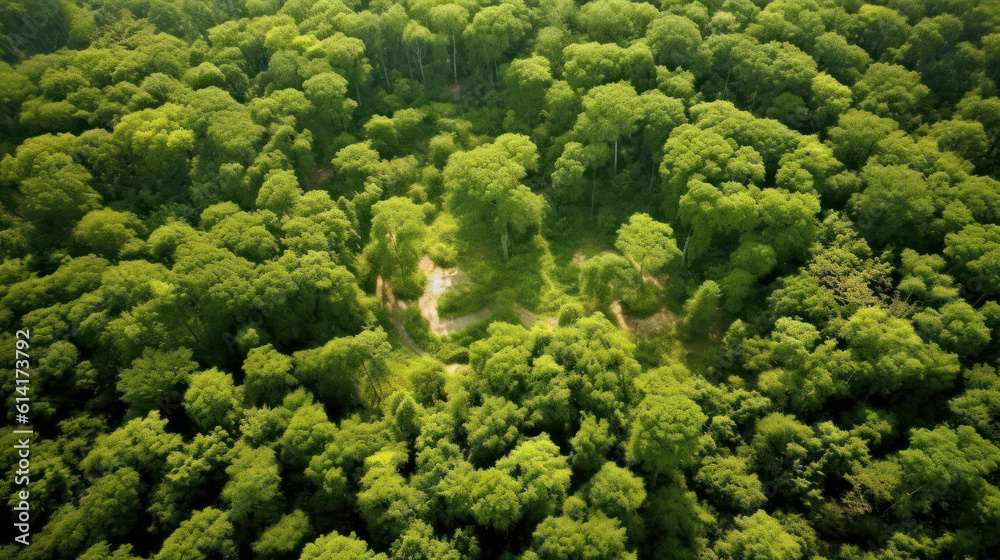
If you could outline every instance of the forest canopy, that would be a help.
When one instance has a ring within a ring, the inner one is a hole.
[[[0,0],[0,346],[15,362],[0,381],[6,408],[0,500],[19,539],[0,544],[0,559],[79,560],[890,560],[1000,558],[1000,4],[992,0],[157,0]]]

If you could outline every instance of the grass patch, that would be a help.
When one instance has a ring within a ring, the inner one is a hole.
[[[633,295],[622,300],[622,304],[623,312],[631,317],[644,318],[650,317],[660,311],[664,305],[664,297],[663,290],[654,285],[647,283]]]
[[[439,316],[443,318],[454,318],[477,312],[489,305],[490,298],[485,297],[485,291],[473,285],[467,284],[461,284],[446,291],[438,298],[437,307]]]
[[[407,332],[416,345],[431,353],[435,353],[441,345],[441,341],[431,330],[429,323],[423,317],[419,308],[415,306],[411,306],[403,311],[404,326]]]
[[[414,273],[402,279],[395,281],[392,285],[394,295],[399,299],[406,301],[418,300],[423,293],[426,285],[427,279],[425,274],[422,271],[418,270]]]

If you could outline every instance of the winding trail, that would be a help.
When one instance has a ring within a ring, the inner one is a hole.
[[[461,284],[468,279],[458,268],[443,269],[435,265],[429,257],[424,256],[419,263],[420,269],[427,275],[427,283],[424,292],[418,300],[418,305],[422,315],[428,322],[433,333],[438,336],[445,336],[462,330],[477,321],[489,318],[493,313],[488,307],[466,315],[454,318],[441,318],[437,309],[439,297],[451,287]]]
[[[493,313],[489,307],[459,317],[443,318],[438,314],[438,301],[446,291],[467,281],[467,276],[458,268],[440,268],[427,255],[420,260],[419,266],[427,278],[425,290],[416,303],[423,317],[428,323],[432,332],[437,336],[445,336],[461,331],[476,322],[490,318]],[[377,281],[376,294],[389,309],[391,322],[402,343],[418,355],[426,354],[426,350],[416,343],[405,328],[404,312],[412,303],[396,299],[390,284],[379,277]],[[679,318],[669,311],[663,310],[647,318],[629,318],[624,313],[620,301],[614,301],[611,306],[617,325],[622,331],[641,334],[656,332],[668,326],[677,324]],[[555,317],[541,317],[521,305],[515,303],[514,308],[524,325],[529,329],[539,322],[554,327],[559,323]],[[573,264],[579,266],[586,258],[582,251],[577,251],[572,260]],[[662,287],[662,283],[658,278],[647,276],[646,280]]]
[[[542,323],[553,327],[558,326],[558,320],[554,317],[539,318],[538,315],[518,304],[514,304],[514,309],[518,314],[523,324],[529,329],[541,320]]]
[[[424,292],[416,302],[424,319],[428,321],[432,332],[438,336],[445,336],[462,330],[477,321],[487,319],[493,314],[488,307],[463,316],[452,318],[441,318],[437,309],[438,299],[448,289],[462,282],[466,279],[458,268],[443,269],[437,266],[425,255],[418,264],[427,277],[427,283]],[[390,284],[379,277],[376,283],[376,295],[389,310],[390,320],[402,343],[418,355],[426,354],[426,350],[416,343],[409,334],[405,326],[404,312],[409,306],[408,302],[397,299]]]
[[[415,342],[409,334],[405,327],[403,312],[408,307],[405,302],[397,300],[389,283],[378,277],[376,281],[376,294],[380,301],[389,308],[390,320],[398,336],[404,344],[418,355],[422,355],[427,352]]]

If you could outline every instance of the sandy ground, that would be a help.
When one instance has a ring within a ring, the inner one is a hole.
[[[404,344],[418,355],[423,355],[425,352],[420,346],[416,344],[405,329],[402,311],[407,308],[407,303],[396,299],[389,283],[378,277],[376,281],[376,294],[380,301],[390,309],[390,319],[399,337]]]
[[[457,268],[443,269],[435,265],[429,257],[425,256],[420,260],[420,267],[427,277],[427,283],[424,292],[418,300],[418,304],[422,315],[428,322],[433,333],[439,336],[443,336],[460,331],[477,321],[489,318],[493,312],[488,308],[460,317],[446,319],[439,316],[437,308],[438,300],[442,294],[450,288],[463,282],[465,278]]]
[[[486,308],[457,318],[441,318],[437,309],[438,299],[449,289],[468,280],[459,268],[443,269],[425,255],[418,264],[428,279],[425,290],[416,303],[422,315],[428,322],[433,333],[438,336],[444,336],[463,330],[473,323],[490,317],[493,310]],[[625,316],[620,301],[615,301],[610,305],[618,327],[624,331],[639,334],[653,333],[679,322],[678,316],[664,310],[646,318],[636,318]],[[380,278],[377,281],[377,295],[392,311],[392,321],[397,333],[404,344],[419,355],[426,352],[412,340],[405,328],[402,313],[408,306],[407,302],[396,299],[389,284]],[[546,325],[557,326],[556,317],[541,317],[520,305],[514,306],[526,328],[531,328],[540,321]],[[572,264],[579,266],[587,259],[583,250],[579,250],[573,255]],[[645,280],[662,287],[662,279],[646,275]],[[458,367],[453,364],[448,371]]]
[[[646,334],[656,332],[666,327],[676,325],[679,321],[679,317],[669,311],[663,310],[647,318],[633,318],[624,314],[620,301],[613,301],[610,307],[619,328],[627,332],[633,332],[639,334]],[[586,260],[586,255],[582,249],[575,252],[571,263],[576,266],[581,266]],[[663,279],[657,276],[653,276],[646,274],[643,281],[651,283],[662,289],[664,284]]]
[[[554,327],[558,325],[558,320],[554,317],[545,317],[541,318],[536,314],[518,304],[514,304],[514,308],[521,320],[527,328],[531,328],[540,321],[543,324]]]
[[[676,325],[679,321],[679,317],[676,315],[667,311],[661,311],[648,318],[627,318],[626,320],[629,330],[638,334],[646,334],[659,331],[666,327]]]
[[[623,330],[630,331],[628,323],[623,313],[622,307],[620,301],[615,300],[610,306],[611,310],[615,316],[618,327]]]

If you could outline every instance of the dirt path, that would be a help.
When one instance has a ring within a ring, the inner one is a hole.
[[[626,318],[629,329],[638,334],[646,334],[659,331],[666,327],[676,325],[679,321],[679,316],[664,310],[646,318]]]
[[[415,343],[408,333],[401,316],[395,310],[393,313],[393,324],[395,327],[398,335],[404,344],[419,356],[425,354],[425,350]]]
[[[378,277],[376,281],[376,294],[380,301],[389,308],[390,320],[398,335],[404,344],[418,355],[422,355],[426,353],[424,349],[417,345],[405,328],[403,313],[408,306],[405,302],[397,300],[389,283]]]
[[[427,283],[424,292],[417,302],[423,316],[428,322],[433,333],[440,337],[460,331],[477,321],[489,318],[493,313],[488,307],[470,314],[454,318],[441,318],[437,310],[438,300],[446,290],[465,281],[465,277],[458,268],[443,269],[435,265],[429,257],[424,256],[419,263],[421,270],[427,275]]]
[[[621,302],[617,300],[612,303],[610,307],[616,319],[619,328],[627,332],[630,331],[628,324],[622,310]]]
[[[530,330],[534,325],[540,321],[544,324],[551,326],[557,326],[558,322],[556,318],[552,317],[539,318],[538,315],[518,304],[514,304],[514,309],[518,314],[522,322]]]
[[[620,301],[613,301],[610,307],[618,327],[624,331],[640,334],[646,334],[658,331],[664,328],[678,323],[679,317],[666,310],[662,310],[647,318],[632,318],[625,315]],[[574,253],[571,263],[576,266],[582,266],[587,259],[585,251],[581,248]],[[661,278],[647,274],[643,276],[644,282],[649,282],[663,290],[664,284]],[[522,314],[522,320],[528,323]]]
[[[461,331],[476,322],[490,318],[493,311],[488,307],[460,317],[450,318],[441,318],[437,308],[439,297],[449,289],[467,280],[464,274],[457,268],[444,269],[439,267],[428,257],[424,256],[418,264],[427,277],[427,283],[424,292],[417,301],[421,314],[428,322],[432,332],[438,336],[444,336]],[[408,306],[407,302],[396,299],[389,283],[377,278],[376,295],[390,310],[390,319],[401,341],[409,348],[419,355],[427,352],[415,343],[405,328],[403,312]],[[540,321],[551,326],[557,326],[557,320],[552,317],[540,318],[534,313],[520,305],[514,305],[515,310],[524,324],[530,328]]]

